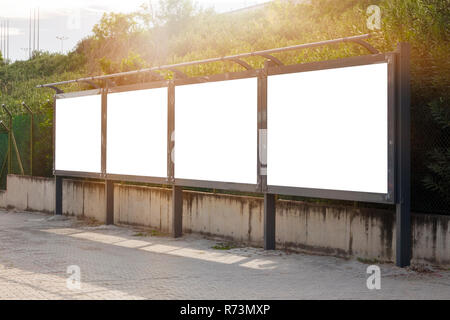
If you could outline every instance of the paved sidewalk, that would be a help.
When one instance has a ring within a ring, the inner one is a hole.
[[[132,227],[93,226],[73,218],[59,220],[44,214],[17,213],[0,211],[0,299],[384,299],[450,299],[450,271],[436,269],[426,272],[399,269],[392,265],[381,265],[381,290],[367,290],[366,283],[368,265],[352,260],[347,260],[331,257],[284,253],[280,251],[265,252],[255,248],[224,248],[220,241],[209,240],[191,234],[180,239],[172,239],[153,232],[139,231]],[[67,268],[72,265],[79,266],[81,274],[81,288],[67,288]]]

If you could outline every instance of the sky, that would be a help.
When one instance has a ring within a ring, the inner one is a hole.
[[[30,12],[33,16],[33,10],[37,13],[37,8],[39,8],[40,21],[39,26],[39,50],[54,52],[66,52],[73,49],[79,41],[90,34],[93,26],[97,23],[105,12],[132,12],[139,8],[142,4],[152,2],[155,6],[159,0],[56,0],[0,0],[0,27],[4,21],[9,20],[9,57],[11,61],[28,59],[29,48],[37,48],[37,37],[29,43],[29,22]],[[195,0],[199,5],[206,8],[214,7],[217,12],[226,12],[266,2],[269,0]],[[0,31],[0,43],[3,43],[3,38]],[[6,56],[5,49],[2,54]]]

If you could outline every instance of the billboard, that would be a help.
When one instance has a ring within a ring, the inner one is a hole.
[[[167,177],[167,114],[168,92],[167,88],[150,89],[107,94],[107,156],[106,173],[111,174],[151,177]]]
[[[180,179],[256,184],[257,180],[257,79],[253,78],[177,86],[175,90],[175,178]]]
[[[94,173],[101,173],[101,95],[91,95],[60,99],[56,99],[55,114],[55,170],[60,171],[68,171]]]
[[[284,66],[271,69],[266,73],[249,71],[231,79],[227,76],[212,78],[193,78],[157,84],[162,87],[140,85],[113,88],[104,93],[102,118],[102,95],[89,93],[58,94],[56,101],[55,154],[55,170],[60,173],[95,173],[100,178],[159,183],[169,182],[181,186],[226,189],[249,192],[259,192],[350,200],[392,203],[394,187],[394,106],[392,75],[393,65],[383,57],[377,57],[366,63],[350,59],[348,64],[329,63],[329,67],[310,65]],[[102,146],[102,131],[106,144]]]
[[[388,63],[375,64],[288,74],[268,76],[268,106],[267,184],[271,186],[279,186],[388,194]]]

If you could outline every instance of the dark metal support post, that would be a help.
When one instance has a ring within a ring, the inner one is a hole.
[[[175,185],[175,166],[174,162],[175,138],[175,87],[173,81],[170,81],[168,88],[168,121],[167,144],[167,174],[169,182],[172,186],[172,237],[177,238],[182,236],[182,225],[183,203],[182,187]]]
[[[63,195],[63,186],[62,188],[63,182],[63,178],[60,176],[55,176],[55,215],[62,215]]]
[[[410,263],[412,250],[411,245],[411,224],[410,201],[410,45],[407,43],[400,43],[397,48],[398,55],[397,64],[397,89],[398,94],[397,115],[397,185],[396,224],[396,265],[400,267],[407,267]]]
[[[182,236],[182,222],[183,204],[182,187],[173,185],[172,200],[172,206],[173,204],[172,213],[172,235],[175,239]]]
[[[175,158],[174,160],[175,140],[175,87],[173,81],[170,81],[168,88],[168,108],[167,112],[168,116],[167,129],[167,172],[168,182],[173,185],[174,182],[174,164]]]
[[[264,250],[275,250],[276,246],[276,233],[275,229],[276,211],[276,196],[273,194],[264,193]]]
[[[267,71],[270,63],[266,60],[264,69],[262,69],[258,77],[258,108],[257,125],[258,131],[257,135],[258,145],[257,167],[258,183],[258,189],[262,192],[267,192],[267,80]]]
[[[106,178],[105,181],[105,195],[106,225],[114,225],[114,181],[107,179],[107,133],[107,103],[108,85],[106,85],[106,88],[103,88],[101,94],[102,105],[101,112],[102,116],[101,133],[101,168],[102,176]]]
[[[105,187],[106,207],[106,224],[109,225],[113,225],[114,223],[114,182],[110,180],[106,180],[105,183]]]
[[[267,145],[268,113],[267,98],[268,76],[268,69],[276,64],[271,61],[266,61],[263,72],[258,79],[258,96],[259,100],[258,105],[258,127],[259,131],[258,138],[258,174],[261,190],[264,194],[264,250],[275,250],[276,246],[276,232],[275,228],[276,210],[276,195],[267,193]]]
[[[104,177],[106,177],[106,165],[107,131],[107,95],[108,89],[102,89],[101,96],[101,122],[102,120],[101,127],[101,172]]]

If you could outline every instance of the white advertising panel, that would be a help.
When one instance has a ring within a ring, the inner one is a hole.
[[[55,140],[55,170],[62,171],[70,171],[96,173],[101,173],[101,95],[93,95],[73,98],[56,99]]]
[[[387,194],[388,190],[388,71],[386,63],[272,76],[268,77],[268,143],[267,172],[268,184],[272,186],[281,186]]]
[[[107,173],[112,174],[151,177],[167,177],[167,124],[168,92],[167,88],[152,89],[108,94],[107,124]]]
[[[175,141],[175,177],[181,179],[203,180],[224,182],[256,184],[257,178],[257,78],[252,78],[191,85],[179,86],[175,87]]]

